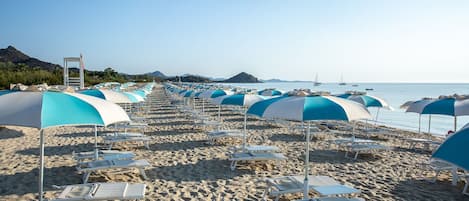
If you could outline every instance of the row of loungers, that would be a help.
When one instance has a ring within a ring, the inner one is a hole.
[[[145,168],[149,167],[150,163],[146,160],[142,159],[138,160],[133,159],[135,154],[129,151],[123,151],[111,150],[114,145],[118,143],[142,143],[148,149],[151,138],[147,137],[143,133],[126,132],[130,129],[140,129],[143,131],[149,125],[143,121],[143,118],[134,118],[139,121],[124,125],[118,125],[113,128],[123,130],[125,132],[118,132],[102,135],[103,143],[107,145],[108,150],[102,150],[76,153],[72,153],[73,158],[78,162],[76,168],[79,173],[83,174],[82,180],[83,184],[60,186],[53,186],[56,188],[62,190],[54,201],[72,201],[95,200],[139,200],[144,198],[145,194],[146,185],[141,183],[132,184],[124,182],[112,183],[87,183],[90,175],[93,173],[104,171],[116,173],[122,173],[131,171],[137,169],[143,179],[149,179],[145,173]]]

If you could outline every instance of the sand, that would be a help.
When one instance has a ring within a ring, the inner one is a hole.
[[[229,169],[228,152],[230,147],[241,142],[228,140],[214,145],[207,145],[205,131],[170,105],[168,97],[164,96],[162,88],[157,88],[154,93],[153,105],[148,119],[150,126],[145,133],[153,139],[149,151],[143,147],[129,144],[117,146],[120,150],[133,151],[136,155],[136,159],[147,159],[153,167],[145,169],[150,180],[142,180],[136,171],[122,174],[99,173],[90,176],[90,182],[142,182],[148,185],[145,200],[261,200],[266,186],[264,179],[270,177],[303,174],[304,138],[298,131],[293,132],[287,128],[269,125],[260,120],[249,118],[248,123],[249,134],[254,136],[250,144],[266,144],[278,146],[289,159],[280,163],[261,163],[243,164],[234,171]],[[408,149],[409,144],[405,140],[375,135],[373,139],[381,140],[383,144],[393,147],[391,151],[374,154],[361,154],[357,160],[344,157],[344,152],[328,147],[326,140],[339,135],[324,130],[321,138],[311,141],[310,166],[310,175],[326,175],[362,191],[358,197],[373,200],[469,200],[469,197],[460,194],[465,181],[460,181],[457,186],[451,186],[450,173],[442,173],[435,184],[427,180],[434,174],[424,167],[432,152],[421,149]],[[0,129],[0,200],[35,200],[37,192],[38,160],[39,150],[38,129],[8,126]],[[93,128],[79,127],[63,127],[46,129],[45,166],[45,189],[47,198],[53,198],[57,192],[51,185],[79,184],[82,176],[75,171],[75,162],[72,158],[72,152],[89,151],[94,147]],[[222,109],[222,117],[226,128],[243,129],[243,116],[228,109]],[[423,137],[415,133],[395,130],[394,134],[406,137]],[[301,193],[283,195],[280,200],[293,200],[302,198]],[[206,111],[215,117],[218,109],[214,106],[209,106]],[[318,196],[311,192],[311,197]]]

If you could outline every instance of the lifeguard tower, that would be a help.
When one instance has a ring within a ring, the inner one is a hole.
[[[83,57],[81,53],[79,57],[65,57],[64,60],[64,84],[67,88],[69,86],[75,88],[84,89],[84,66]],[[69,73],[69,68],[74,68],[79,69],[79,77],[71,77]],[[78,66],[75,65],[79,64],[78,65]]]

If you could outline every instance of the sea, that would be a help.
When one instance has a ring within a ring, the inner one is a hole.
[[[399,107],[407,101],[415,101],[427,97],[436,98],[441,95],[465,94],[469,94],[469,83],[460,84],[456,83],[353,83],[359,86],[353,86],[353,84],[340,85],[337,83],[323,83],[319,86],[314,86],[313,82],[266,82],[264,83],[243,84],[237,83],[227,83],[226,85],[260,90],[268,88],[274,88],[285,91],[289,91],[295,89],[310,89],[313,91],[327,91],[333,94],[340,94],[349,91],[360,91],[365,92],[369,95],[380,97],[388,102],[394,109],[393,111],[382,109],[378,110],[377,108],[368,108],[374,119],[378,113],[378,120],[372,123],[379,124],[411,131],[419,131],[419,114],[415,113],[407,113]],[[422,115],[421,120],[421,132],[428,133],[439,136],[446,135],[449,130],[454,130],[454,117],[441,115],[428,115]],[[469,122],[469,116],[461,116],[457,118],[457,128],[459,129]],[[374,89],[367,92],[366,89]]]

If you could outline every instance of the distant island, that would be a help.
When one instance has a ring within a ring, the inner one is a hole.
[[[252,75],[245,72],[242,72],[232,77],[220,82],[231,83],[261,83],[261,81],[257,78]]]

